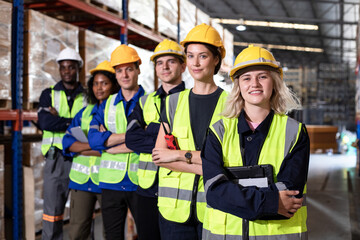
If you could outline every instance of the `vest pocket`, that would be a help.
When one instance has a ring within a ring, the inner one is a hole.
[[[189,149],[189,140],[188,127],[177,127],[173,132],[173,134],[177,139],[180,149]]]

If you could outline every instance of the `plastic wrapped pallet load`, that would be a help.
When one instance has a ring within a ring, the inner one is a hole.
[[[151,0],[129,0],[128,6],[129,18],[133,19],[142,24],[149,27],[149,28],[154,29],[155,19],[155,1]]]
[[[5,157],[4,150],[4,145],[0,145],[0,239],[5,239],[5,224],[4,213],[5,199],[4,180],[4,161]]]
[[[84,67],[85,71],[86,81],[90,78],[90,70],[95,68],[98,64],[106,60],[110,61],[110,56],[112,52],[116,47],[120,45],[120,41],[105,36],[88,30],[81,30],[80,33],[79,43],[80,45],[80,51],[84,51]]]
[[[158,28],[159,32],[164,34],[168,37],[175,39],[177,39],[178,31],[178,1],[176,0],[158,0]]]
[[[12,4],[4,1],[0,1],[0,99],[7,100],[11,100],[11,41],[11,32]]]
[[[186,36],[191,29],[195,27],[196,23],[196,8],[194,4],[187,0],[180,0],[180,41],[184,40]]]
[[[78,36],[79,34],[79,28],[70,24],[57,20],[35,11],[29,10],[26,15],[25,21],[24,68],[24,107],[26,110],[29,106],[25,103],[31,103],[38,102],[42,90],[55,84],[60,80],[58,66],[56,59],[61,50],[68,47],[78,50],[79,46]]]

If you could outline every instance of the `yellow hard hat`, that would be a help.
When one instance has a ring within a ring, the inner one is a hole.
[[[280,74],[281,78],[283,78],[283,73],[281,65],[280,67],[280,62],[277,62],[271,52],[263,48],[254,46],[249,44],[248,48],[246,48],[236,57],[234,65],[230,72],[230,76],[232,80],[233,81],[234,81],[233,77],[236,72],[241,69],[252,66],[269,66],[278,70]]]
[[[124,44],[123,44],[119,46],[111,53],[111,58],[110,63],[112,67],[122,64],[130,63],[139,62],[139,66],[141,64],[141,60],[135,49]]]
[[[184,62],[186,58],[186,57],[181,46],[177,43],[174,41],[168,39],[164,39],[163,41],[158,44],[154,51],[154,53],[150,58],[151,61],[155,61],[154,60],[157,56],[164,55],[172,54],[177,55],[183,58]]]
[[[222,40],[219,33],[218,33],[216,29],[211,26],[204,23],[201,24],[196,26],[189,32],[184,40],[179,43],[183,46],[187,43],[193,42],[206,43],[220,48],[221,57],[224,58],[226,53]]]
[[[96,66],[96,68],[90,70],[90,74],[93,74],[98,71],[107,71],[111,73],[115,74],[115,70],[114,69],[111,65],[109,61],[106,60],[102,62]]]

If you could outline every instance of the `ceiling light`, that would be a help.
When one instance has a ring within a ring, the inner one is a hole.
[[[251,44],[261,47],[269,49],[277,49],[284,50],[297,51],[312,52],[316,52],[320,53],[325,51],[321,48],[300,47],[298,46],[279,45],[269,44],[248,43],[242,42],[234,42],[234,46],[238,46],[247,47]]]
[[[300,29],[298,30],[318,30],[318,25],[306,24],[289,23],[283,22],[275,22],[259,21],[247,20],[239,19],[241,20],[233,19],[225,19],[215,18],[211,20],[213,20],[218,23],[227,24],[243,25],[248,26],[249,26],[272,27],[277,28]]]
[[[236,30],[241,31],[245,31],[246,30],[246,26],[244,25],[238,25],[237,27],[236,25]]]

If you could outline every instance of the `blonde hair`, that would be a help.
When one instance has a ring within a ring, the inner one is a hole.
[[[285,114],[293,110],[297,109],[301,109],[301,105],[299,100],[295,93],[288,88],[278,72],[269,71],[272,79],[274,88],[272,95],[270,99],[270,106],[272,110],[276,113],[281,114]],[[228,118],[237,118],[240,114],[243,108],[244,108],[245,102],[241,94],[238,78],[234,80],[234,85],[227,99],[225,108],[222,113],[222,115]],[[236,73],[233,75],[236,76]]]

